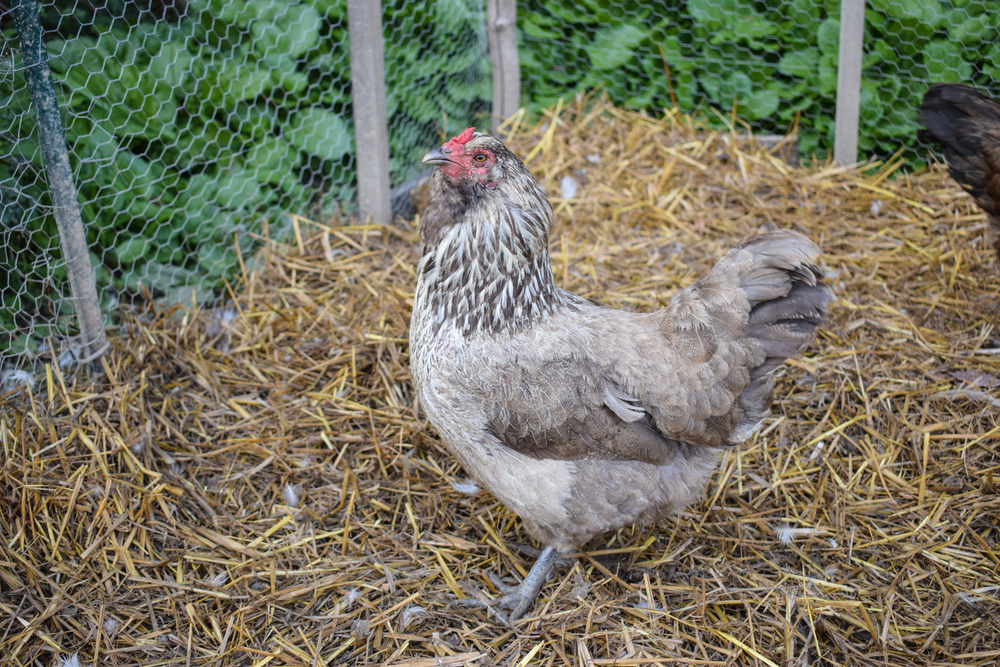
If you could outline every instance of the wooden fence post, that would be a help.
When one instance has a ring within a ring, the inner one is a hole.
[[[520,108],[520,68],[516,37],[516,0],[487,0],[487,30],[493,82],[493,97],[490,130],[494,135],[500,123]]]
[[[369,215],[375,224],[389,224],[392,220],[390,197],[389,158],[385,93],[381,0],[348,0],[347,4],[355,139],[355,156],[357,168],[359,216],[363,222]]]
[[[858,160],[858,151],[857,146],[859,122],[861,75],[864,34],[865,0],[842,0],[841,8],[837,94],[835,127],[834,160],[841,165],[855,164]]]
[[[82,341],[81,363],[93,361],[102,355],[108,346],[96,285],[95,271],[92,265],[69,160],[67,147],[39,17],[38,5],[32,0],[15,0],[13,7],[20,49],[25,67],[24,73],[33,104],[53,209]]]

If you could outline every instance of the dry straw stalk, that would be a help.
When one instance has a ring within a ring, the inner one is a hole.
[[[762,228],[795,228],[819,242],[840,301],[815,346],[780,379],[773,416],[752,442],[725,454],[702,502],[661,525],[624,528],[571,559],[549,582],[531,616],[509,628],[487,614],[448,605],[478,587],[492,591],[483,571],[522,573],[531,560],[513,545],[528,542],[517,518],[487,494],[465,495],[451,485],[466,478],[415,405],[407,367],[407,329],[420,242],[413,229],[297,221],[298,238],[288,248],[272,244],[261,272],[246,276],[225,309],[146,312],[125,321],[98,376],[69,376],[47,365],[32,390],[7,394],[0,424],[4,463],[0,475],[0,652],[9,666],[48,665],[77,651],[83,665],[512,665],[993,665],[1000,659],[1000,555],[997,387],[1000,383],[1000,276],[982,240],[983,216],[940,168],[889,179],[897,164],[795,169],[733,132],[719,133],[675,112],[657,119],[582,100],[550,112],[543,126],[521,128],[511,142],[554,197],[553,263],[559,284],[619,308],[659,308],[711,265],[731,243]],[[566,175],[580,185],[573,199],[556,197]]]

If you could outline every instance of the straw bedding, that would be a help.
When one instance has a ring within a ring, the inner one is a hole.
[[[9,665],[50,665],[78,651],[81,664],[118,665],[624,665],[989,665],[1000,661],[1000,406],[1000,275],[983,241],[984,217],[939,167],[900,177],[897,164],[793,169],[735,131],[719,133],[674,112],[658,119],[582,101],[550,111],[537,127],[514,120],[512,144],[548,189],[557,212],[552,237],[553,270],[562,286],[617,307],[640,310],[661,307],[741,237],[771,227],[795,228],[819,242],[839,303],[807,357],[789,364],[778,384],[773,416],[749,443],[726,454],[702,501],[661,525],[625,528],[590,545],[559,568],[527,618],[510,628],[485,612],[455,608],[452,600],[491,591],[485,571],[524,573],[532,561],[518,518],[474,486],[440,445],[414,400],[407,369],[407,329],[420,242],[412,227],[324,224],[298,219],[290,246],[274,245],[222,309],[154,310],[124,320],[99,373],[74,375],[39,364],[34,387],[6,394],[0,425],[4,461],[0,478],[0,653]],[[564,176],[579,186],[573,198],[561,198]]]

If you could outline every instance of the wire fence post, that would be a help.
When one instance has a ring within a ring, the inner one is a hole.
[[[15,0],[13,7],[20,48],[25,68],[25,76],[34,109],[53,209],[82,340],[83,352],[81,362],[92,361],[104,353],[108,345],[96,286],[95,270],[90,261],[89,250],[69,161],[67,147],[43,37],[37,4],[32,0]]]
[[[841,7],[838,71],[834,148],[834,160],[841,165],[856,164],[858,156],[857,148],[859,121],[861,76],[864,32],[865,0],[842,0]]]
[[[517,5],[516,0],[487,0],[487,30],[489,50],[492,69],[493,95],[490,129],[494,135],[501,123],[520,108],[520,67],[516,36],[516,17]]]
[[[369,215],[375,224],[389,224],[392,220],[390,195],[389,157],[385,87],[381,5],[379,0],[348,0],[347,7],[357,171],[359,212],[360,218],[364,221]]]

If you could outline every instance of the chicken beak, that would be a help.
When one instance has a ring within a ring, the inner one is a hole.
[[[437,148],[432,150],[425,154],[421,160],[423,164],[436,165],[443,165],[451,163],[455,164],[459,164],[458,162],[443,152],[441,148]]]

